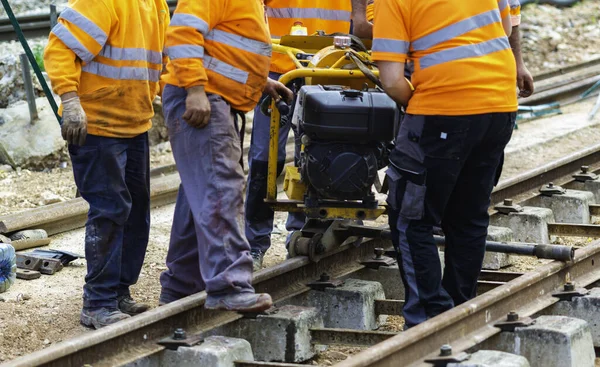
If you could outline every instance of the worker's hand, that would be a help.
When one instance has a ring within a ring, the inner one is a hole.
[[[264,93],[268,95],[277,102],[282,98],[289,104],[293,101],[293,92],[283,84],[281,82],[274,80],[270,78],[267,78],[267,83],[264,89]]]
[[[373,24],[365,19],[363,20],[359,20],[353,21],[352,30],[353,35],[354,35],[360,38],[367,39],[372,39],[373,37]]]
[[[195,86],[187,89],[186,110],[182,117],[191,126],[197,128],[203,128],[207,126],[209,122],[211,111],[211,107],[203,86]]]
[[[533,78],[531,74],[527,68],[523,63],[517,64],[517,85],[519,89],[519,97],[528,97],[532,95],[534,91],[534,85]]]
[[[80,98],[75,94],[71,97],[67,96],[62,101],[63,110],[62,115],[62,124],[61,131],[63,139],[67,141],[68,144],[83,146],[85,142],[87,134],[87,117],[81,105]]]

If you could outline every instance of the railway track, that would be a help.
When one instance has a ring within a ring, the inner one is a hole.
[[[51,15],[50,11],[47,13],[36,14],[21,16],[17,18],[26,38],[44,37],[49,35],[51,28]],[[0,18],[0,41],[8,41],[17,40],[17,37],[8,18]],[[177,0],[168,0],[167,2],[172,15],[172,13],[176,6]]]
[[[495,345],[501,330],[493,325],[504,320],[509,312],[515,311],[523,318],[549,311],[559,300],[551,295],[560,290],[569,279],[582,288],[600,280],[600,242],[596,241],[585,247],[576,249],[574,261],[568,263],[555,261],[526,274],[484,271],[479,282],[480,296],[468,303],[457,307],[412,329],[400,333],[334,328],[329,325],[313,327],[308,330],[312,343],[328,345],[338,344],[370,347],[338,364],[345,367],[422,365],[425,360],[439,354],[439,348],[444,344],[452,344],[453,354],[479,347],[489,348]],[[203,292],[148,312],[110,327],[76,337],[7,363],[11,366],[123,366],[137,361],[138,365],[156,365],[165,353],[165,347],[157,342],[171,335],[176,328],[185,328],[190,343],[212,334],[230,335],[239,323],[248,322],[240,314],[208,311],[202,307],[206,297]],[[364,261],[372,258],[376,248],[389,247],[389,243],[378,239],[364,239],[360,247],[342,246],[315,264],[304,257],[297,257],[255,274],[254,285],[258,291],[271,293],[278,306],[290,304],[314,291],[308,285],[326,273],[333,279],[363,278],[366,274],[381,272],[366,268]],[[509,197],[518,202],[527,202],[536,197],[540,186],[550,181],[571,188],[579,184],[571,176],[578,172],[581,165],[589,165],[589,172],[600,172],[600,144],[500,183],[491,198],[495,204]],[[573,223],[552,223],[547,226],[551,234],[600,237],[599,226]],[[174,174],[153,178],[153,199],[173,197],[178,184]],[[372,306],[376,315],[401,315],[402,299],[374,300]],[[0,233],[27,228],[27,223],[33,221],[22,214],[0,217]],[[263,366],[300,366],[292,363],[241,361],[235,362],[238,367]],[[36,213],[35,218],[43,217],[42,210],[57,214],[51,205]],[[81,214],[72,213],[72,219],[81,226]],[[61,206],[60,212],[69,213],[66,207],[78,205],[73,203]],[[592,214],[600,214],[600,210],[590,204]],[[69,222],[68,215],[60,219],[64,224]],[[53,233],[69,230],[67,225]],[[154,172],[171,172],[172,167]],[[172,200],[158,200],[164,204]],[[39,228],[40,222],[30,227]]]

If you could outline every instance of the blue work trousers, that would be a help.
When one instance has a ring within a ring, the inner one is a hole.
[[[246,212],[245,234],[253,251],[267,252],[271,244],[271,233],[273,229],[274,212],[270,206],[265,203],[267,188],[268,156],[269,152],[270,126],[270,117],[263,115],[258,105],[255,110],[248,158],[249,172],[246,193],[245,214]],[[295,133],[295,161],[298,166],[300,150],[300,142],[289,121],[293,113],[294,101],[286,124],[280,127],[278,151],[277,174],[281,174],[285,163],[286,155],[286,143],[291,129]],[[287,231],[301,230],[306,220],[304,213],[288,213],[286,227]],[[275,80],[279,80],[280,74],[270,72],[269,77]]]
[[[137,282],[142,267],[149,238],[150,218],[149,145],[147,132],[132,138],[112,138],[92,135],[88,135],[83,146],[69,145],[69,151],[73,167],[74,178],[82,198],[88,202],[90,207],[85,232],[85,255],[87,262],[87,274],[85,278],[83,305],[85,309],[117,308],[117,296],[129,295],[129,287]]]
[[[489,221],[488,210],[492,190],[497,181],[503,151],[511,136],[515,121],[516,113],[492,113],[479,115],[459,116],[428,116],[406,115],[399,131],[387,174],[389,179],[388,212],[393,243],[398,253],[398,260],[406,294],[403,312],[407,327],[412,327],[474,297],[485,252],[485,245]],[[433,226],[441,226],[445,236],[445,267],[442,275],[438,251],[433,235]]]
[[[162,288],[160,301],[167,303],[204,290],[213,295],[247,292],[254,292],[251,282],[252,276],[252,260],[248,243],[242,232],[244,175],[239,161],[242,154],[236,120],[229,105],[220,95],[208,94],[211,110],[210,121],[206,127],[200,129],[189,126],[182,117],[185,112],[187,92],[183,89],[167,84],[162,95],[165,119],[174,156],[181,179],[181,184],[177,199],[167,259],[167,270],[160,275]]]

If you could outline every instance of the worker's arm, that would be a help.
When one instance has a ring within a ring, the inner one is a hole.
[[[187,90],[186,109],[183,118],[191,127],[202,128],[208,124],[210,116],[210,105],[204,89],[208,79],[204,65],[204,45],[205,37],[211,29],[211,17],[221,9],[214,9],[213,5],[218,2],[208,0],[204,1],[192,0],[180,0],[172,18],[167,32],[165,52],[169,58],[179,85]]]
[[[352,6],[352,20],[353,34],[358,37],[362,38],[371,39],[373,36],[373,24],[367,20],[366,12],[367,0],[351,0]]]
[[[81,105],[78,94],[82,64],[90,63],[103,48],[107,40],[113,21],[113,13],[102,1],[94,0],[80,0],[62,12],[55,27],[51,31],[44,55],[44,65],[51,82],[54,92],[60,96],[63,108],[61,133],[64,139],[70,144],[83,145],[87,134],[87,117]]]
[[[519,0],[509,0],[512,28],[512,33],[509,40],[515,59],[517,68],[517,85],[519,89],[519,97],[528,97],[533,94],[534,88],[533,77],[525,65],[521,53],[519,27],[521,20],[521,6]]]
[[[405,1],[391,0],[377,0],[375,3],[374,13],[377,20],[374,24],[374,36],[372,50],[373,58],[377,63],[380,79],[387,94],[400,105],[407,106],[409,100],[412,95],[412,88],[408,82],[404,77],[404,70],[410,47],[410,37],[406,25],[410,18],[410,12]],[[390,24],[394,24],[394,27],[389,27]]]
[[[386,93],[398,104],[404,107],[406,107],[412,95],[412,90],[411,86],[405,78],[404,75],[405,64],[400,62],[380,61],[379,60],[378,65],[380,78]]]

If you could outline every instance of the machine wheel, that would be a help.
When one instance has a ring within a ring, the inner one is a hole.
[[[13,246],[9,244],[4,243],[0,243],[0,293],[7,291],[10,287],[16,280],[16,272],[17,268],[15,250]]]

